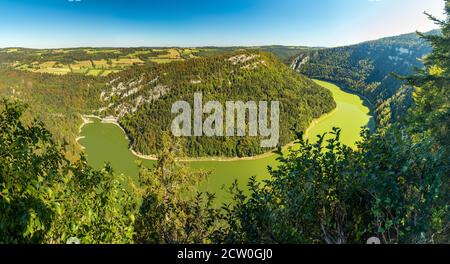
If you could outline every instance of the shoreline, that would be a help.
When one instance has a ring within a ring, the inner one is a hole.
[[[82,130],[84,126],[88,124],[92,123],[94,122],[87,117],[88,116],[82,115],[81,116],[82,120],[82,124],[79,127],[78,134],[80,135]],[[79,143],[79,139],[80,140],[85,138],[85,136],[79,136],[75,138],[75,140],[80,146],[81,150],[83,150],[86,148],[81,144]]]
[[[175,160],[182,162],[206,162],[211,161],[224,162],[241,161],[245,161],[258,160],[270,157],[276,154],[274,152],[275,149],[273,149],[264,153],[249,157],[236,157],[216,156],[187,158],[178,158]],[[82,128],[86,125],[95,122],[89,119],[93,118],[97,119],[102,123],[106,123],[113,124],[119,127],[124,133],[126,139],[130,141],[126,132],[124,128],[120,126],[120,125],[115,117],[109,116],[104,118],[94,115],[82,115],[83,123],[80,127],[80,134]],[[338,111],[339,107],[337,104],[336,107],[331,111],[322,115],[318,118],[314,118],[304,132],[304,137],[307,138],[311,130],[318,124],[322,121],[334,115]],[[145,155],[136,151],[130,146],[129,151],[136,157],[145,160],[157,160],[157,155],[155,154]],[[294,146],[295,141],[293,141],[288,143],[282,147],[282,152],[290,147]],[[85,138],[81,136],[77,138],[77,143],[78,142],[81,146],[83,150],[84,148],[78,141],[80,139]],[[364,98],[362,98],[359,94],[351,93],[359,96],[364,102]],[[338,86],[342,91],[347,92],[345,90]],[[370,111],[373,110],[368,107]]]
[[[264,153],[249,157],[222,157],[218,156],[189,158],[178,158],[175,160],[182,162],[205,162],[212,161],[223,162],[242,161],[246,161],[257,160],[267,158],[275,154],[273,151],[276,149],[273,149]],[[82,115],[83,123],[80,127],[80,134],[82,129],[85,125],[95,122],[89,119],[92,118],[98,119],[102,123],[113,124],[119,127],[124,133],[127,140],[129,139],[124,129],[120,125],[115,118],[110,117],[102,118],[98,116],[94,115]],[[333,115],[338,109],[338,106],[331,111],[317,118],[313,119],[308,127],[304,133],[304,137],[308,136],[310,130],[323,120]],[[137,152],[130,146],[129,150],[135,157],[146,160],[150,160],[154,161],[158,159],[157,155],[153,154],[149,155],[145,155]],[[281,147],[284,150],[293,146],[296,141],[292,141]],[[86,137],[80,135],[76,140],[81,146],[84,151],[85,148],[78,141]]]
[[[333,110],[329,112],[324,114],[318,118],[313,119],[308,127],[305,131],[304,133],[304,137],[308,137],[309,135],[310,130],[311,130],[318,124],[322,121],[328,118],[336,113],[338,109],[338,106],[336,106]]]

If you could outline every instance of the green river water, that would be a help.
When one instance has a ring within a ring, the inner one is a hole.
[[[85,153],[89,164],[96,168],[101,168],[106,162],[110,162],[115,171],[131,177],[136,180],[138,176],[138,169],[135,161],[139,159],[130,152],[129,148],[129,142],[123,131],[117,125],[108,123],[102,123],[98,120],[94,118],[94,122],[86,125],[82,128],[81,135],[80,144],[85,147]],[[331,91],[337,104],[337,108],[331,113],[319,119],[310,126],[307,136],[312,141],[316,140],[316,135],[331,131],[332,126],[342,128],[341,137],[343,143],[352,146],[360,139],[360,133],[361,127],[367,125],[372,126],[372,119],[369,108],[365,106],[363,100],[356,95],[345,92],[335,85],[327,82],[315,80],[317,83]],[[246,184],[251,176],[255,176],[261,180],[269,177],[267,170],[267,165],[276,166],[276,155],[270,155],[262,158],[250,160],[218,161],[196,161],[188,162],[190,167],[206,169],[211,171],[211,176],[202,184],[201,190],[216,193],[217,201],[225,201],[230,198],[228,193],[224,190],[224,186],[229,186],[236,179],[243,188]],[[149,167],[155,162],[147,159],[142,162]]]

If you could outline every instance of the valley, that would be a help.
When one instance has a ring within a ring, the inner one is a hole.
[[[311,78],[317,78],[330,81],[366,97],[374,107],[374,112],[378,125],[385,126],[402,120],[413,101],[412,94],[413,89],[393,74],[404,76],[413,73],[414,67],[421,68],[423,56],[431,52],[431,46],[414,32],[365,42],[349,46],[321,49],[313,49],[301,52],[291,60],[291,67],[301,73]],[[425,35],[440,35],[440,30],[435,30],[425,33]]]
[[[264,261],[283,263],[280,258],[302,260],[309,255],[318,262],[327,257],[348,259],[354,252],[326,252],[327,245],[351,244],[416,245],[450,244],[450,0],[395,0],[298,1],[90,1],[86,0],[32,1],[3,0],[1,5],[0,54],[0,243],[14,260],[26,256],[58,260],[93,254],[129,260],[130,256],[171,261],[229,261],[237,263]],[[52,251],[20,246],[18,255],[10,244],[25,245],[48,244],[56,245],[83,244],[70,250],[57,245]],[[297,249],[296,244],[318,244],[317,250]],[[434,259],[420,250],[414,251],[413,258]],[[101,249],[114,244],[129,244],[122,255],[120,247]],[[376,251],[378,259],[393,259],[389,255]],[[405,263],[404,254],[397,254]]]

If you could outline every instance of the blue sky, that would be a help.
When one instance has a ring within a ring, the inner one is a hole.
[[[442,18],[444,0],[194,0],[188,1],[154,0],[1,0],[0,5],[0,47],[22,47],[45,48],[99,46],[123,46],[207,46],[266,45],[277,44],[284,45],[337,46],[356,43],[381,37],[411,32],[417,30],[426,31],[437,27],[421,13],[427,11]]]

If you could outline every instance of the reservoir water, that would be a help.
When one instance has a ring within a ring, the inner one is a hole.
[[[138,168],[135,161],[139,159],[129,149],[129,142],[123,130],[115,124],[101,122],[94,118],[93,122],[82,127],[80,143],[84,148],[89,164],[96,168],[102,168],[105,163],[109,162],[115,171],[130,177],[137,181],[138,173]],[[309,126],[306,137],[311,141],[316,141],[316,135],[331,131],[332,127],[338,127],[342,129],[341,140],[345,144],[353,147],[360,138],[361,127],[368,125],[371,126],[371,120],[370,109],[364,105],[364,101],[357,95],[345,92],[337,86],[327,82],[314,80],[320,85],[331,91],[338,107],[332,112],[318,119]],[[228,193],[223,188],[229,187],[236,178],[240,186],[245,187],[250,177],[255,176],[260,180],[268,178],[267,166],[276,166],[276,155],[272,154],[250,160],[214,161],[209,160],[188,162],[190,167],[205,169],[211,171],[211,176],[201,186],[201,190],[215,193],[218,201],[224,201],[230,198]],[[144,165],[151,166],[156,161],[148,160],[143,160]]]

